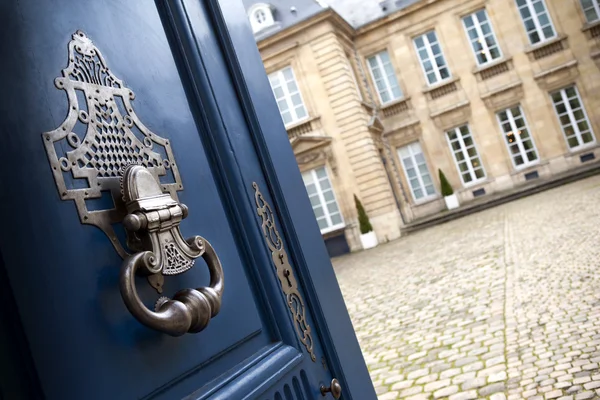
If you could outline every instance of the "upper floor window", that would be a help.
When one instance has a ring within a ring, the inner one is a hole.
[[[268,77],[282,118],[285,126],[305,119],[308,115],[301,96],[292,68],[289,66],[281,70],[271,73]]]
[[[466,16],[462,19],[468,38],[471,44],[478,65],[482,65],[501,57],[501,52],[485,9],[481,9],[481,10]]]
[[[274,20],[271,7],[268,4],[260,3],[256,4],[249,8],[248,13],[253,32],[255,33],[269,26],[274,24]]]
[[[533,45],[550,39],[556,36],[556,34],[544,0],[516,0],[517,5],[526,31],[531,45]]]
[[[446,79],[450,78],[450,73],[439,43],[437,37],[436,32],[432,30],[414,39],[414,43],[419,56],[420,62],[429,85],[432,85],[440,82]]]
[[[591,145],[595,143],[595,139],[593,131],[585,109],[578,92],[576,86],[572,86],[559,90],[550,94],[553,102],[555,110],[565,136],[568,145],[571,150],[576,150],[587,145]]]
[[[400,88],[392,65],[387,51],[383,51],[368,58],[367,60],[370,72],[378,94],[381,104],[384,104],[400,98],[403,96],[402,92]]]
[[[582,8],[588,23],[596,22],[596,21],[600,20],[600,6],[598,0],[580,0]]]

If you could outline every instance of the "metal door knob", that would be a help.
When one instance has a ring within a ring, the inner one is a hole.
[[[338,380],[334,378],[331,382],[330,386],[327,387],[323,385],[321,385],[320,389],[322,396],[326,396],[327,393],[331,393],[332,395],[335,399],[339,399],[341,396],[342,388]]]

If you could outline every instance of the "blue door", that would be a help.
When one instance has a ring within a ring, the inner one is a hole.
[[[0,174],[0,288],[2,303],[0,331],[0,399],[271,399],[276,400],[334,398],[367,400],[376,398],[368,374],[250,31],[241,2],[210,0],[93,0],[4,1],[0,6],[0,148],[4,161]]]

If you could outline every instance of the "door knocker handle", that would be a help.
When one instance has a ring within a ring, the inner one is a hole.
[[[120,275],[120,291],[126,307],[139,322],[153,329],[175,336],[199,332],[207,326],[211,318],[217,315],[220,309],[224,283],[223,270],[219,259],[212,245],[202,237],[197,236],[184,240],[179,229],[179,223],[187,216],[188,210],[186,206],[176,201],[169,195],[162,192],[158,182],[148,169],[139,165],[130,165],[125,169],[122,179],[123,199],[126,205],[128,213],[123,222],[128,234],[128,246],[137,251],[124,260]],[[191,288],[178,291],[171,299],[162,296],[156,303],[154,312],[147,308],[140,299],[136,290],[135,275],[147,276],[152,286],[161,294],[164,275],[177,275],[190,269],[198,257],[204,258],[210,273],[210,286],[196,289]]]

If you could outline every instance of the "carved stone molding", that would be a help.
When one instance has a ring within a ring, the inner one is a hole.
[[[471,113],[470,103],[467,99],[463,101],[446,108],[431,114],[430,115],[436,126],[441,129],[445,129],[450,128],[468,120]]]
[[[546,91],[554,90],[573,82],[578,77],[579,73],[577,66],[577,60],[571,60],[571,61],[534,75],[534,77],[539,87]]]
[[[522,82],[514,82],[508,85],[499,88],[493,91],[480,95],[485,104],[490,110],[495,111],[505,108],[520,102],[524,95]]]
[[[419,119],[415,119],[410,121],[409,121],[403,126],[396,130],[384,133],[385,138],[386,138],[392,147],[399,147],[408,143],[418,140],[422,133],[422,128]]]

